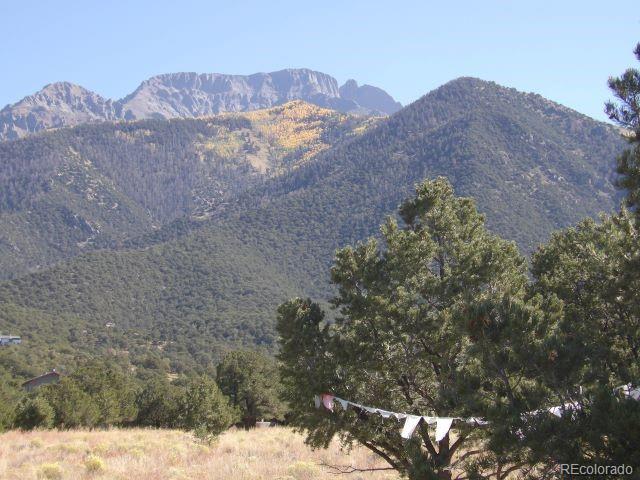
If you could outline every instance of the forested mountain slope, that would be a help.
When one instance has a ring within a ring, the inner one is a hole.
[[[413,185],[424,178],[442,175],[449,177],[459,194],[474,197],[492,229],[517,242],[523,250],[529,251],[553,231],[586,216],[609,210],[616,204],[616,190],[613,185],[615,158],[625,144],[614,128],[533,94],[527,94],[472,78],[463,78],[448,83],[397,113],[354,141],[332,149],[308,167],[267,185],[269,196],[279,199],[286,192],[304,192],[306,203],[326,196],[322,192],[332,188],[342,191],[342,195],[332,195],[332,209],[305,207],[319,216],[327,212],[330,219],[341,211],[352,219],[358,218],[361,207],[367,210],[360,221],[367,222],[367,216],[376,212],[377,217],[394,209],[401,200],[412,192]]]
[[[137,248],[84,255],[40,273],[32,274],[0,286],[0,301],[12,306],[14,325],[20,325],[20,310],[29,309],[80,319],[94,339],[107,322],[115,322],[121,349],[135,352],[161,341],[162,354],[172,359],[175,365],[201,365],[212,361],[225,345],[240,343],[274,344],[273,324],[276,304],[293,295],[312,295],[327,298],[330,292],[327,269],[335,248],[375,233],[384,216],[392,213],[400,201],[409,194],[414,184],[427,177],[447,175],[459,194],[475,197],[491,228],[529,251],[555,229],[574,223],[580,218],[612,209],[616,202],[612,179],[614,158],[623,145],[614,129],[535,95],[525,94],[480,80],[465,78],[448,83],[392,116],[377,123],[359,135],[346,138],[299,167],[241,192],[236,200],[225,209],[213,211],[211,217],[189,233],[164,242],[147,237]],[[145,342],[131,332],[145,332]],[[0,314],[0,329],[7,320]],[[157,239],[169,237],[159,232]]]
[[[0,143],[0,278],[10,278],[96,248],[116,245],[126,239],[141,235],[179,217],[201,220],[208,217],[213,210],[220,210],[241,191],[299,166],[343,137],[357,134],[354,130],[362,130],[373,120],[341,114],[298,101],[270,109],[198,119],[164,121],[150,120],[131,123],[105,123],[58,130],[16,141]]]

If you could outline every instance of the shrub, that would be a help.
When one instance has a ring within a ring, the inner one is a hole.
[[[17,389],[12,383],[12,380],[8,373],[0,372],[0,433],[11,427],[14,422],[15,406],[19,401],[23,393]]]
[[[61,428],[93,427],[97,422],[100,414],[98,407],[91,397],[85,392],[81,388],[76,381],[68,377],[62,379],[58,384],[45,387],[42,394],[53,408],[55,415],[55,426]]]
[[[50,404],[43,398],[35,396],[23,399],[18,406],[16,410],[16,414],[14,424],[15,427],[25,430],[31,430],[35,428],[51,428],[54,420],[54,411]]]
[[[151,426],[158,428],[171,428],[175,426],[177,413],[176,409],[179,393],[179,389],[171,384],[166,378],[159,377],[159,378],[150,379],[138,394],[136,398],[136,403],[138,412],[136,420],[136,425]]]
[[[89,454],[86,458],[84,462],[85,467],[88,473],[97,473],[105,470],[105,464],[103,460],[98,456],[93,454]]]
[[[225,430],[238,419],[237,410],[232,407],[215,382],[205,376],[191,381],[187,386],[184,395],[179,403],[180,421],[180,427],[193,431],[197,437],[203,440],[210,441]]]
[[[41,464],[38,474],[38,478],[42,479],[51,480],[58,480],[62,478],[63,473],[62,469],[58,463],[50,463],[46,464]]]
[[[287,469],[290,475],[297,480],[311,480],[316,478],[319,472],[318,466],[311,462],[299,461],[294,464],[290,465]]]

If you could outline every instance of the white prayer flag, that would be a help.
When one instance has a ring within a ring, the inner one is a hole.
[[[640,388],[635,388],[637,389],[630,390],[629,395],[632,399],[636,400],[640,400]]]
[[[333,411],[333,406],[334,396],[330,394],[326,393],[322,393],[324,394],[321,394],[321,401],[325,408],[331,411]]]
[[[618,391],[622,391],[622,392],[625,397],[629,397],[635,400],[640,400],[640,388],[633,389],[631,384],[626,384],[628,385],[623,385],[613,390]]]
[[[437,442],[441,441],[448,433],[451,427],[454,418],[437,418],[436,427],[436,433],[435,437]]]
[[[478,417],[471,417],[466,420],[468,424],[469,423],[477,425],[487,425],[489,422]]]
[[[566,403],[563,405],[559,406],[555,406],[548,409],[549,412],[558,417],[561,417],[564,412],[565,411],[570,410],[574,410],[576,407],[571,403]],[[580,409],[579,405],[577,409]]]
[[[560,406],[557,406],[549,408],[549,412],[558,417],[561,417],[562,415],[563,408]]]
[[[337,400],[340,404],[343,410],[346,411],[348,407],[349,402],[346,400],[336,397],[335,400]]]
[[[411,438],[412,435],[419,423],[422,418],[421,416],[407,415],[404,426],[401,433],[401,437],[407,439]]]

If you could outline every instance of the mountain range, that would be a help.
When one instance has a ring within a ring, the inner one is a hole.
[[[615,208],[619,200],[614,185],[615,156],[625,147],[616,129],[546,99],[473,78],[462,78],[449,82],[388,117],[373,118],[342,113],[298,101],[263,110],[199,118],[91,124],[47,132],[0,144],[0,263],[7,281],[0,283],[0,330],[23,334],[24,343],[38,347],[10,358],[0,351],[0,364],[25,376],[31,368],[72,363],[78,355],[101,351],[125,357],[135,366],[152,354],[167,359],[175,372],[212,366],[226,348],[239,345],[274,346],[275,307],[290,296],[331,297],[328,270],[335,249],[377,234],[379,225],[422,179],[443,175],[450,179],[458,195],[473,196],[491,228],[529,253],[555,230]]]
[[[31,136],[17,141],[0,142],[0,279],[14,277],[94,249],[106,248],[155,230],[175,220],[201,221],[226,208],[240,192],[301,165],[340,140],[362,133],[376,119],[344,114],[298,101],[294,101],[271,109],[223,114],[205,119],[145,120],[136,122],[88,124]]]
[[[299,100],[341,112],[371,115],[389,115],[400,109],[401,105],[382,89],[367,85],[359,86],[355,80],[348,80],[341,88],[333,76],[307,69],[288,69],[275,72],[247,75],[176,73],[155,76],[141,83],[135,91],[120,100],[110,100],[80,86],[67,82],[60,82],[47,85],[42,90],[0,110],[0,140],[20,138],[28,134],[43,130],[104,121],[153,119],[194,118],[213,115],[224,112],[237,112],[268,108],[294,100]]]

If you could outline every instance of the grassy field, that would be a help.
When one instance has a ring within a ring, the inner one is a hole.
[[[341,451],[337,443],[326,450],[313,451],[305,445],[301,436],[286,428],[269,428],[250,431],[229,431],[209,446],[201,444],[190,435],[180,431],[139,429],[96,431],[62,431],[8,432],[0,435],[0,480],[112,479],[143,480],[183,479],[222,480],[256,480],[260,479],[305,480],[336,478],[323,464],[369,468],[386,466],[365,449],[355,449],[349,453]],[[355,473],[346,476],[351,480],[366,479],[370,480],[397,479],[397,475],[388,471]]]

